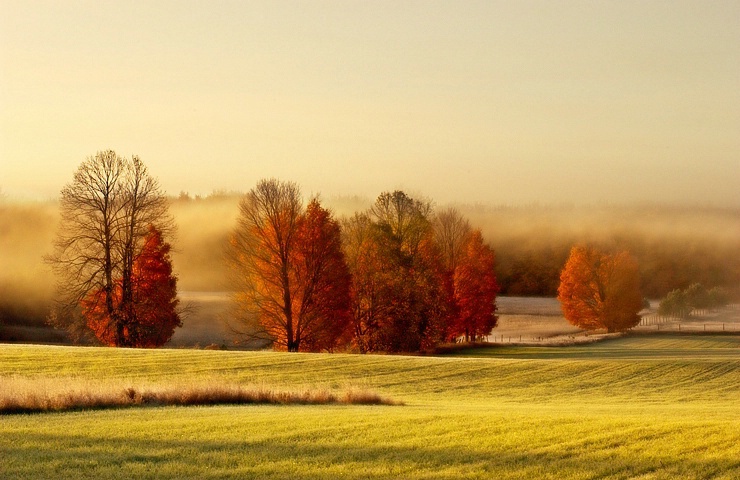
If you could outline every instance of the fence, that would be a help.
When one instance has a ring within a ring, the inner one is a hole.
[[[700,330],[707,331],[740,331],[740,327],[737,322],[740,321],[735,312],[740,310],[740,304],[731,304],[719,309],[710,309],[692,310],[686,317],[664,316],[654,313],[642,316],[638,327],[648,327],[653,326],[657,329],[669,328],[679,330],[684,329],[694,331]],[[730,311],[730,317],[723,315],[719,318],[715,315],[723,311],[726,313]]]
[[[740,324],[736,323],[712,323],[708,322],[704,323],[700,321],[689,321],[679,322],[674,319],[668,319],[671,321],[649,323],[645,324],[641,320],[640,327],[654,327],[655,330],[660,331],[696,332],[740,332]]]
[[[525,343],[523,344],[541,343],[545,344],[562,343],[569,343],[576,340],[577,337],[584,338],[590,336],[585,331],[584,333],[572,334],[546,335],[536,335],[528,334],[522,335],[518,334],[514,335],[491,335],[480,337],[476,341],[481,342],[505,344],[518,344]]]
[[[662,316],[655,314],[651,315],[642,317],[638,326],[647,326],[660,325],[680,320],[682,319],[671,317]]]

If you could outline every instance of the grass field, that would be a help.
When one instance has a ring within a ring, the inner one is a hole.
[[[262,406],[156,407],[26,415],[0,416],[0,478],[577,478],[740,478],[740,336],[635,335],[592,344],[566,347],[491,347],[440,357],[374,356],[187,350],[140,350],[0,345],[0,386],[18,378],[39,382],[73,381],[172,384],[185,381],[214,381],[279,388],[366,388],[404,402],[406,406]]]

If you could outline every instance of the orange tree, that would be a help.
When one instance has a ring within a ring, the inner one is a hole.
[[[349,296],[351,277],[341,247],[340,224],[334,219],[329,211],[321,206],[317,199],[313,199],[309,203],[299,225],[297,240],[297,260],[298,300],[300,304],[298,309],[301,349],[307,351],[331,351],[337,346],[349,343],[351,339]]]
[[[349,308],[349,274],[341,247],[340,226],[329,212],[316,200],[311,201],[308,208],[304,208],[299,188],[296,184],[273,179],[260,181],[241,201],[237,226],[231,237],[230,259],[241,317],[247,328],[245,332],[248,337],[272,341],[276,348],[293,352],[331,350],[346,341],[350,325]]]
[[[576,246],[571,249],[570,255],[560,275],[560,285],[558,289],[558,297],[565,317],[571,324],[587,330],[605,329],[609,332],[623,331],[638,325],[640,318],[638,314],[643,304],[637,263],[628,252],[622,251],[610,254],[589,246]]]
[[[440,252],[441,261],[445,272],[446,287],[449,298],[447,339],[452,341],[462,336],[466,342],[489,334],[496,325],[496,298],[499,288],[494,270],[494,251],[484,243],[480,229],[473,229],[467,219],[455,208],[448,208],[436,213],[433,222],[435,242]]]

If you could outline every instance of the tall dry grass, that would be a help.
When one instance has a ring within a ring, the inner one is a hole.
[[[166,385],[147,384],[134,386],[129,383],[95,382],[70,378],[51,379],[42,378],[0,377],[0,414],[32,413],[131,407],[136,406],[179,406],[239,404],[310,405],[344,404],[367,405],[403,405],[369,390],[351,388],[339,393],[327,389],[279,390],[265,387],[215,383],[186,383]]]

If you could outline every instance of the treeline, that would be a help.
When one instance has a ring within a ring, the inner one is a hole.
[[[707,288],[699,283],[695,283],[684,289],[676,289],[670,292],[661,300],[658,310],[658,315],[671,317],[688,318],[693,312],[712,310],[725,306],[729,303],[730,297],[727,291],[720,287]]]
[[[685,239],[667,238],[645,240],[638,231],[632,237],[591,243],[606,248],[616,248],[629,251],[638,260],[643,292],[648,298],[661,298],[676,288],[685,288],[696,282],[708,285],[723,285],[730,289],[740,283],[740,262],[735,252],[739,251],[740,243],[731,244],[709,239],[689,238]],[[503,295],[516,296],[553,296],[557,294],[558,276],[567,258],[571,246],[579,241],[576,237],[566,239],[557,239],[550,245],[540,245],[527,248],[525,242],[507,239],[498,243],[493,239],[492,243],[499,259],[496,271]]]
[[[613,207],[543,207],[539,206],[494,208],[461,206],[460,210],[470,218],[472,223],[480,227],[497,254],[496,272],[502,295],[521,296],[557,296],[559,276],[573,244],[586,243],[608,250],[625,250],[630,252],[638,262],[643,294],[649,298],[661,298],[674,289],[684,289],[694,283],[724,287],[733,295],[738,295],[737,288],[740,283],[740,257],[736,254],[740,249],[740,209],[686,208],[653,206]]]
[[[694,283],[723,287],[732,299],[737,298],[740,275],[740,209],[686,208],[659,206],[606,206],[596,207],[548,206],[496,207],[456,204],[456,210],[481,232],[485,241],[496,253],[495,272],[501,295],[556,296],[560,275],[572,245],[582,243],[628,251],[638,260],[644,296],[661,299],[676,289],[684,290]],[[47,318],[53,293],[53,278],[41,258],[50,251],[59,218],[58,202],[19,203],[0,198],[0,324],[43,326]],[[229,289],[223,251],[237,219],[240,194],[220,192],[213,195],[195,198],[185,194],[167,199],[177,228],[173,243],[172,259],[180,290],[199,291],[219,291]],[[360,197],[328,197],[321,202],[340,222],[372,207],[373,201]]]
[[[401,191],[382,193],[368,210],[340,221],[315,198],[305,206],[297,184],[272,179],[262,181],[242,199],[236,228],[230,238],[229,258],[246,334],[270,340],[277,348],[292,351],[328,351],[351,348],[361,352],[418,352],[462,336],[469,340],[486,335],[496,326],[496,297],[498,286],[495,279],[493,251],[484,242],[481,234],[455,209],[434,211],[430,202],[413,198]]]
[[[693,283],[725,287],[733,296],[740,281],[740,258],[736,253],[740,248],[740,210],[717,208],[686,208],[666,206],[538,206],[497,207],[460,204],[453,206],[482,232],[484,238],[496,253],[496,275],[501,295],[516,296],[557,296],[559,276],[573,245],[587,243],[608,250],[628,250],[639,263],[643,294],[657,300],[676,288],[686,288]],[[220,245],[224,243],[237,215],[237,206],[241,195],[220,193],[198,199],[184,195],[172,202],[172,210],[179,227],[176,251],[173,255],[183,290],[222,290],[229,287],[221,281],[225,277]],[[373,201],[362,197],[326,197],[322,203],[340,218],[348,218],[371,207]]]

